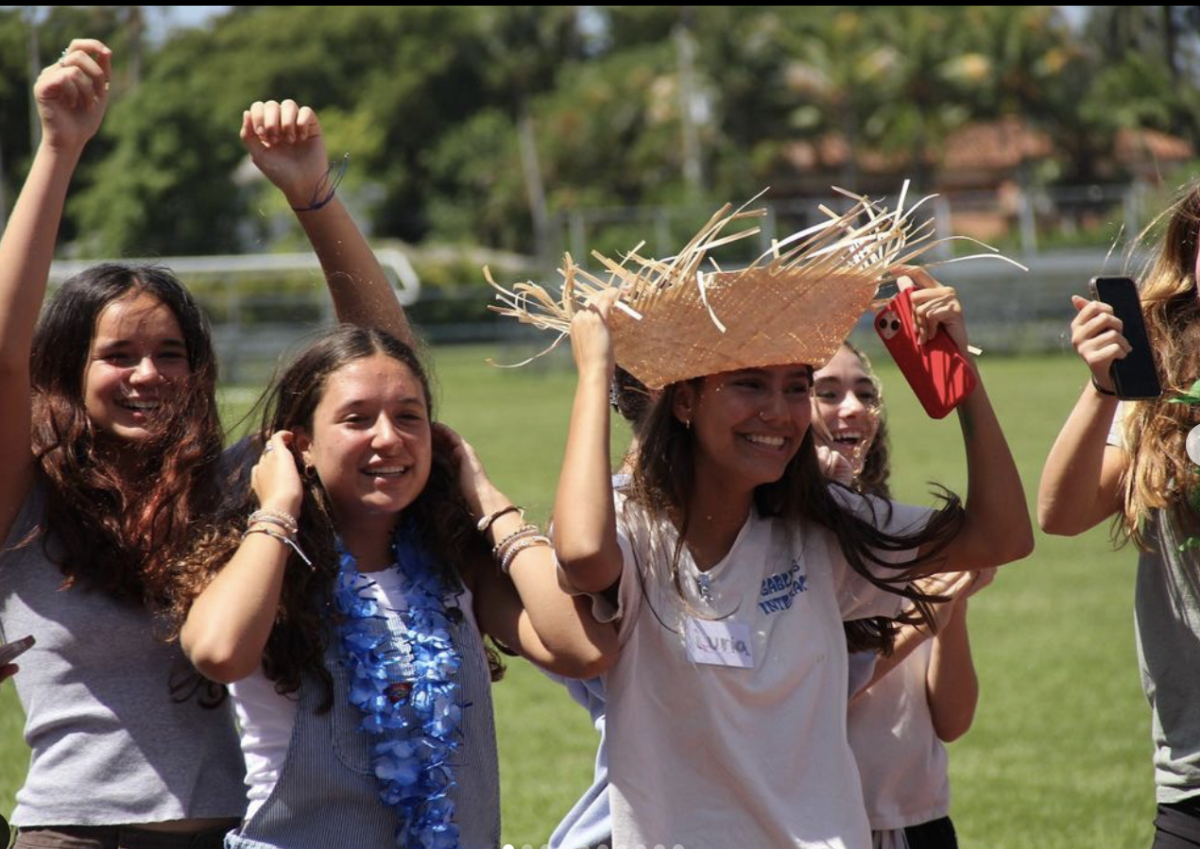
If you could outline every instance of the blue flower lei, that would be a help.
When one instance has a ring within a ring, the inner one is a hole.
[[[402,633],[398,639],[370,625],[371,620],[382,620],[377,603],[366,594],[355,560],[338,538],[339,567],[333,596],[339,614],[343,661],[350,674],[350,702],[364,713],[360,730],[377,740],[372,747],[372,764],[382,802],[395,809],[399,819],[395,843],[404,849],[458,849],[459,833],[450,792],[455,784],[450,758],[458,750],[462,712],[458,684],[453,678],[463,661],[451,638],[446,588],[430,557],[418,543],[415,524],[408,519],[396,531],[393,548],[407,610],[401,612]],[[458,611],[451,601],[450,611]]]

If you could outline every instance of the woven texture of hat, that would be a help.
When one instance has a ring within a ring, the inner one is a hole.
[[[906,209],[907,181],[892,211],[866,197],[834,189],[853,202],[843,213],[819,206],[828,219],[777,242],[744,269],[724,270],[712,260],[714,250],[759,234],[757,226],[730,233],[728,228],[766,215],[766,210],[722,207],[675,256],[660,260],[639,255],[641,244],[618,260],[592,251],[601,268],[590,272],[565,254],[558,296],[531,280],[506,289],[495,282],[486,267],[483,272],[501,304],[489,309],[559,335],[545,350],[512,367],[523,365],[553,350],[569,333],[573,316],[603,292],[620,291],[610,316],[615,358],[619,364],[653,390],[693,377],[755,367],[803,363],[819,368],[828,361],[875,298],[880,283],[927,252],[951,240],[965,240],[985,247],[989,253],[948,259],[936,264],[992,257],[1024,269],[992,248],[967,237],[952,236],[934,240],[935,222],[913,223],[913,213],[933,196],[927,196]]]
[[[707,308],[702,298],[699,285],[678,285],[662,291],[632,296],[628,304],[643,316],[640,321],[621,311],[614,311],[612,323],[614,351],[618,364],[654,390],[691,377],[762,366],[804,363],[820,368],[830,359],[871,302],[877,287],[878,273],[835,272],[816,275],[809,268],[759,267],[738,271],[704,274]],[[724,326],[724,333],[713,321],[714,314]]]

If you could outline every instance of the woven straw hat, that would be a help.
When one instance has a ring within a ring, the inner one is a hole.
[[[622,291],[611,321],[616,362],[653,390],[694,377],[747,368],[799,363],[822,367],[833,355],[875,297],[892,268],[909,263],[944,240],[932,240],[933,221],[914,226],[911,215],[928,197],[904,211],[905,184],[896,209],[891,211],[865,197],[834,189],[854,202],[849,210],[840,214],[821,206],[828,220],[774,244],[772,249],[742,270],[721,270],[708,254],[716,248],[759,233],[757,226],[726,234],[731,226],[765,215],[764,210],[722,208],[676,256],[661,261],[640,256],[636,247],[621,263],[593,252],[608,274],[591,274],[566,254],[558,299],[532,281],[503,289],[483,270],[504,306],[491,309],[539,327],[560,333],[544,355],[568,334],[571,318],[593,295],[613,287]]]

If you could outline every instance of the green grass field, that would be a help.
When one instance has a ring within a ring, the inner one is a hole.
[[[974,729],[951,749],[953,815],[963,846],[985,849],[1076,849],[1086,847],[1133,849],[1149,845],[1153,804],[1149,712],[1139,689],[1132,624],[1134,550],[1112,551],[1104,528],[1072,541],[1039,536],[1037,550],[1029,560],[1003,569],[994,586],[971,603],[971,634],[983,692]],[[522,357],[478,348],[455,348],[436,351],[442,418],[475,445],[498,485],[540,519],[548,514],[564,442],[574,376],[565,359],[547,359],[522,370],[495,370],[482,363],[491,354],[511,362]],[[586,715],[557,687],[521,661],[510,661],[508,673],[495,692],[500,736],[505,843],[541,846],[558,820],[589,783],[595,740]],[[984,378],[1019,462],[1031,506],[1043,458],[1085,380],[1081,364],[1069,357],[1006,359],[983,358]],[[928,482],[937,481],[965,493],[965,471],[956,421],[929,422],[890,363],[880,370],[886,387],[898,498],[928,504]],[[21,714],[10,686],[0,688],[0,810],[8,812],[28,760],[20,735]]]

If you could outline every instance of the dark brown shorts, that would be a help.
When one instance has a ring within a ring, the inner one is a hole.
[[[129,826],[59,826],[42,828],[19,828],[13,849],[223,849],[224,835],[234,826],[213,828],[191,833],[174,833],[150,830]]]

